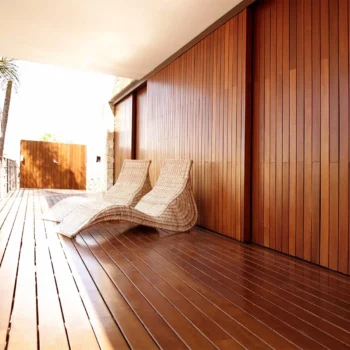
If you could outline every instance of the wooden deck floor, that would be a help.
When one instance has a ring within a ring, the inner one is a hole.
[[[54,224],[41,221],[41,213],[56,202],[66,196],[68,192],[52,191],[17,190],[0,202],[0,348],[15,349],[157,349],[212,349],[216,348],[281,349],[350,349],[350,280],[346,277],[253,245],[243,245],[196,228],[189,234],[168,235],[164,232],[120,223],[98,225],[84,232],[73,241],[54,233]]]

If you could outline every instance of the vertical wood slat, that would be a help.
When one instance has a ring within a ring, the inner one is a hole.
[[[330,137],[329,128],[330,123],[329,106],[329,1],[327,0],[320,1],[321,23],[321,209],[320,242],[320,264],[324,266],[328,266],[329,260],[329,194],[330,196],[329,187],[329,159],[329,141]]]
[[[329,75],[330,79],[329,84],[329,114],[329,134],[330,138],[329,142],[330,152],[329,156],[330,166],[330,176],[329,193],[330,197],[329,202],[330,213],[329,226],[330,233],[329,238],[329,267],[335,270],[338,270],[338,253],[339,231],[339,27],[338,20],[339,16],[338,9],[338,0],[332,0],[329,5],[329,34],[330,38],[329,45]]]
[[[297,27],[296,34],[297,43],[296,47],[297,57],[296,63],[297,69],[296,80],[297,78],[296,107],[296,152],[297,150],[296,159],[296,223],[295,230],[296,228],[295,241],[295,255],[299,257],[303,257],[304,251],[304,157],[305,147],[304,142],[305,138],[304,131],[305,92],[304,71],[305,71],[304,66],[305,55],[304,48],[304,14],[305,0],[297,0],[296,19],[296,23]]]
[[[349,273],[350,258],[349,249],[349,101],[348,97],[349,91],[349,12],[350,7],[347,0],[340,0],[338,9],[339,17],[339,101],[339,133],[339,183],[339,263],[338,268],[341,273]]]
[[[259,123],[259,106],[261,79],[262,73],[258,64],[254,64],[253,71],[253,100],[252,123],[252,143],[253,147],[252,158],[252,193],[256,193],[252,198],[252,212],[256,213],[256,218],[251,220],[252,225],[251,238],[255,243],[260,243],[260,218],[259,216],[260,212],[259,201],[261,197],[259,182],[260,179],[259,174],[260,152]],[[253,38],[253,51],[257,61],[261,62],[261,55],[260,44],[261,36]],[[261,27],[261,13],[257,13],[255,16],[254,26],[260,29]]]
[[[321,78],[320,37],[320,29],[321,25],[320,18],[320,5],[319,1],[313,1],[312,4],[312,48],[312,161],[313,165],[312,174],[312,240],[311,261],[318,264],[320,260],[320,252],[319,248],[320,240],[320,199],[321,194],[320,190],[321,160],[320,152],[321,138],[321,107],[320,102],[321,98],[320,94]]]
[[[312,237],[312,86],[312,8],[312,0],[305,0],[304,3],[304,99],[305,97],[304,104],[305,111],[304,120],[304,133],[305,137],[304,142],[305,151],[304,158],[304,195],[303,200],[304,204],[303,221],[303,229],[304,233],[303,238],[303,252],[301,256],[310,261],[311,259]]]
[[[115,119],[114,142],[114,148],[115,152],[114,157],[114,183],[119,175],[122,166],[125,159],[132,159],[135,151],[133,147],[133,129],[135,130],[136,126],[134,123],[134,115],[136,103],[133,95],[130,95],[118,104],[115,107]]]
[[[349,251],[349,98],[349,0],[282,0],[277,6],[277,22],[275,22],[276,5],[274,0],[265,0],[255,3],[253,10],[254,83],[253,156],[254,162],[252,208],[253,231],[252,240],[256,243],[271,247],[275,237],[275,249],[285,252],[344,273],[349,273],[350,256]],[[260,225],[254,223],[254,217],[261,221],[261,209],[265,213]],[[277,94],[275,90],[275,64],[277,72]],[[271,48],[276,39],[276,50]],[[276,141],[276,155],[273,149]],[[275,186],[271,181],[276,177]]]
[[[289,93],[290,87],[290,79],[289,66],[290,62],[289,51],[289,38],[290,34],[289,21],[289,0],[283,0],[283,21],[282,25],[283,39],[283,107],[283,114],[283,140],[282,144],[283,154],[282,187],[282,213],[283,217],[282,230],[282,250],[285,254],[289,252],[289,234],[288,236],[289,228],[289,140],[290,136],[289,131],[289,121],[290,109],[289,111],[290,99]]]
[[[276,245],[276,135],[276,111],[277,103],[276,98],[277,90],[276,92],[277,76],[276,56],[277,34],[276,28],[277,22],[276,14],[277,8],[277,1],[273,0],[271,4],[271,11],[270,16],[271,24],[270,26],[271,30],[270,61],[270,85],[271,89],[270,100],[270,141],[269,177],[270,175],[269,184],[270,182],[269,201],[270,212],[269,219],[269,244],[270,248],[275,249]]]
[[[33,231],[34,222],[33,207],[33,196],[30,195],[27,203],[25,221],[23,231],[22,246],[19,257],[15,292],[13,298],[13,308],[11,316],[11,322],[12,326],[10,330],[8,348],[13,349],[37,349],[37,327],[36,292],[35,263],[35,256],[34,251],[35,243]]]
[[[282,28],[283,18],[283,1],[277,1],[277,20],[276,25],[277,37],[276,66],[277,65],[276,100],[276,216],[275,249],[282,250],[282,234],[283,236],[282,225],[284,219],[282,216],[282,204],[283,206],[282,197],[283,161],[283,32]],[[277,31],[277,28],[281,29]]]
[[[240,240],[246,242],[251,241],[251,186],[252,176],[251,172],[252,168],[252,97],[253,87],[252,56],[253,52],[252,39],[252,12],[249,10],[243,12],[243,37],[244,49],[242,53],[243,69],[243,86],[242,97],[243,105],[242,109],[243,123],[242,133],[243,137],[242,144],[242,152],[241,175],[242,187],[243,195],[241,201],[243,214],[241,219],[243,228]]]
[[[296,179],[297,143],[297,117],[296,113],[297,99],[296,92],[297,94],[297,45],[297,0],[290,0],[289,7],[290,13],[290,63],[289,67],[290,81],[290,114],[289,125],[290,129],[289,148],[290,157],[289,178],[289,252],[290,255],[295,255],[296,246],[296,210],[297,206],[296,201]]]
[[[137,118],[135,118],[135,134],[136,138],[135,143],[135,155],[136,159],[138,158],[143,159],[145,156],[145,150],[147,146],[148,142],[147,127],[147,86],[145,86],[139,90],[136,95],[136,112]]]
[[[21,162],[20,169],[21,174],[20,183],[20,188],[43,188],[70,189],[86,190],[86,146],[82,145],[54,143],[48,142],[21,140],[21,154],[25,160]]]
[[[137,107],[137,158],[152,158],[151,178],[155,182],[163,159],[169,157],[194,158],[193,185],[200,212],[199,225],[241,240],[244,231],[242,224],[246,222],[244,209],[246,174],[250,172],[244,163],[248,154],[242,145],[249,145],[244,136],[249,127],[242,111],[248,107],[243,96],[248,96],[244,83],[248,81],[245,59],[249,54],[246,50],[250,47],[253,51],[252,125],[253,150],[250,157],[253,161],[252,182],[252,241],[345,273],[349,273],[350,256],[349,251],[349,76],[349,1],[309,0],[261,0],[253,5],[253,44],[246,47],[249,28],[242,13],[214,32],[149,80],[147,88]]]
[[[264,208],[264,245],[268,247],[270,246],[269,236],[270,228],[269,218],[270,208],[269,193],[270,179],[269,175],[270,165],[270,100],[270,47],[271,40],[270,29],[270,13],[271,11],[270,6],[265,6],[264,10],[265,14],[264,18],[265,32],[265,58],[264,62],[265,66],[264,103],[264,136],[265,140],[264,147],[264,200],[263,204]]]
[[[162,161],[167,158],[190,158],[194,160],[192,175],[192,181],[199,212],[199,225],[242,241],[250,241],[250,225],[251,111],[251,41],[251,10],[246,9],[219,28],[158,73],[149,79],[146,87],[137,91],[134,96],[129,96],[116,106],[115,170],[117,174],[124,158],[129,157],[130,145],[128,135],[132,134],[130,106],[132,98],[136,98],[135,145],[137,159],[151,159],[150,177],[153,184],[157,181]],[[118,123],[122,120],[127,122],[123,129],[119,128]]]

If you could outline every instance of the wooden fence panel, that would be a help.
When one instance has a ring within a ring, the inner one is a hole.
[[[21,188],[30,188],[71,189],[86,190],[86,146],[82,145],[45,142],[21,140],[21,153],[22,159],[20,169],[21,172],[20,183]]]

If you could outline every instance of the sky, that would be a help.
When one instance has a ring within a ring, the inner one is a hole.
[[[86,144],[90,143],[108,127],[111,128],[113,123],[113,116],[107,101],[112,97],[116,77],[100,74],[80,71],[54,66],[22,61],[18,61],[20,80],[20,86],[17,93],[13,93],[11,101],[9,117],[5,141],[4,155],[13,159],[19,159],[20,153],[20,140],[40,140],[44,134],[50,133],[60,142]],[[3,108],[4,91],[0,91],[0,108]]]

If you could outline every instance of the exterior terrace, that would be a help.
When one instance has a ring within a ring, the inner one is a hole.
[[[189,233],[170,235],[166,232],[121,222],[96,225],[80,234],[73,240],[56,234],[52,223],[41,221],[42,212],[59,200],[73,194],[85,195],[82,191],[34,190],[15,190],[1,202],[0,271],[0,342],[1,348],[16,349],[180,349],[184,348],[203,349],[234,349],[238,348],[261,349],[269,348],[282,349],[302,348],[307,349],[347,349],[350,344],[350,284],[348,278],[325,269],[255,245],[242,244],[196,227]]]

